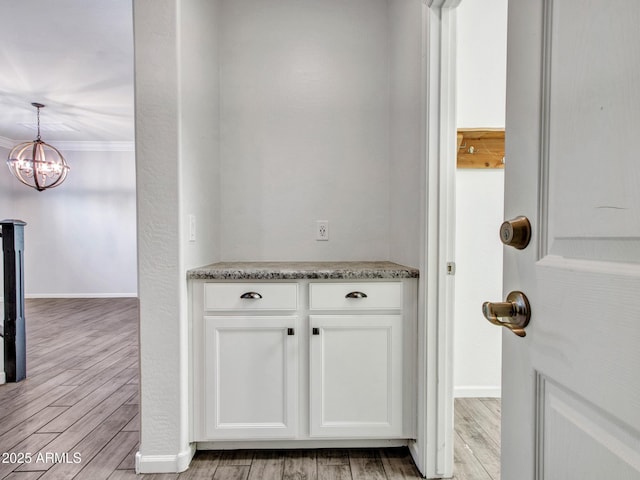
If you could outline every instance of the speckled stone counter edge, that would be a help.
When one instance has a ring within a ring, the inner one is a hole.
[[[414,268],[401,265],[391,262],[378,261],[374,262],[222,262],[189,270],[186,275],[188,279],[250,280],[305,279],[381,279],[404,278],[419,278],[419,270]]]

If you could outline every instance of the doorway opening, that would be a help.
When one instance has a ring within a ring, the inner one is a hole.
[[[455,478],[481,480],[500,479],[501,331],[484,319],[480,308],[484,301],[502,301],[502,246],[498,234],[499,227],[503,220],[504,168],[493,164],[489,167],[475,168],[461,168],[460,162],[455,174],[456,190],[456,238],[455,247],[456,257],[454,335],[454,466]],[[507,0],[492,0],[485,2],[461,2],[456,11],[457,28],[456,63],[456,94],[457,98],[456,125],[458,129],[504,129],[505,119]]]

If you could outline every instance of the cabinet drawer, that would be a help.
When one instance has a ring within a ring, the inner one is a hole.
[[[309,287],[310,305],[310,310],[347,310],[402,309],[402,282],[361,282],[351,283],[311,283]]]
[[[205,283],[204,288],[204,309],[207,311],[211,310],[224,311],[234,310],[243,311],[268,310],[296,310],[298,302],[297,283],[242,283]]]

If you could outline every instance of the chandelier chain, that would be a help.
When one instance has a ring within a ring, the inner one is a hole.
[[[37,110],[37,138],[36,136],[37,141],[39,141],[41,140],[40,129],[40,106],[36,106]]]

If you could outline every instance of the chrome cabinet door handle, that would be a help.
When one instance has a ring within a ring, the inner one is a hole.
[[[357,291],[352,291],[354,292],[347,293],[345,296],[345,298],[351,298],[356,299],[363,298],[367,298],[367,296],[365,293]]]
[[[246,292],[239,297],[242,299],[261,299],[262,297],[262,295],[256,292]]]

